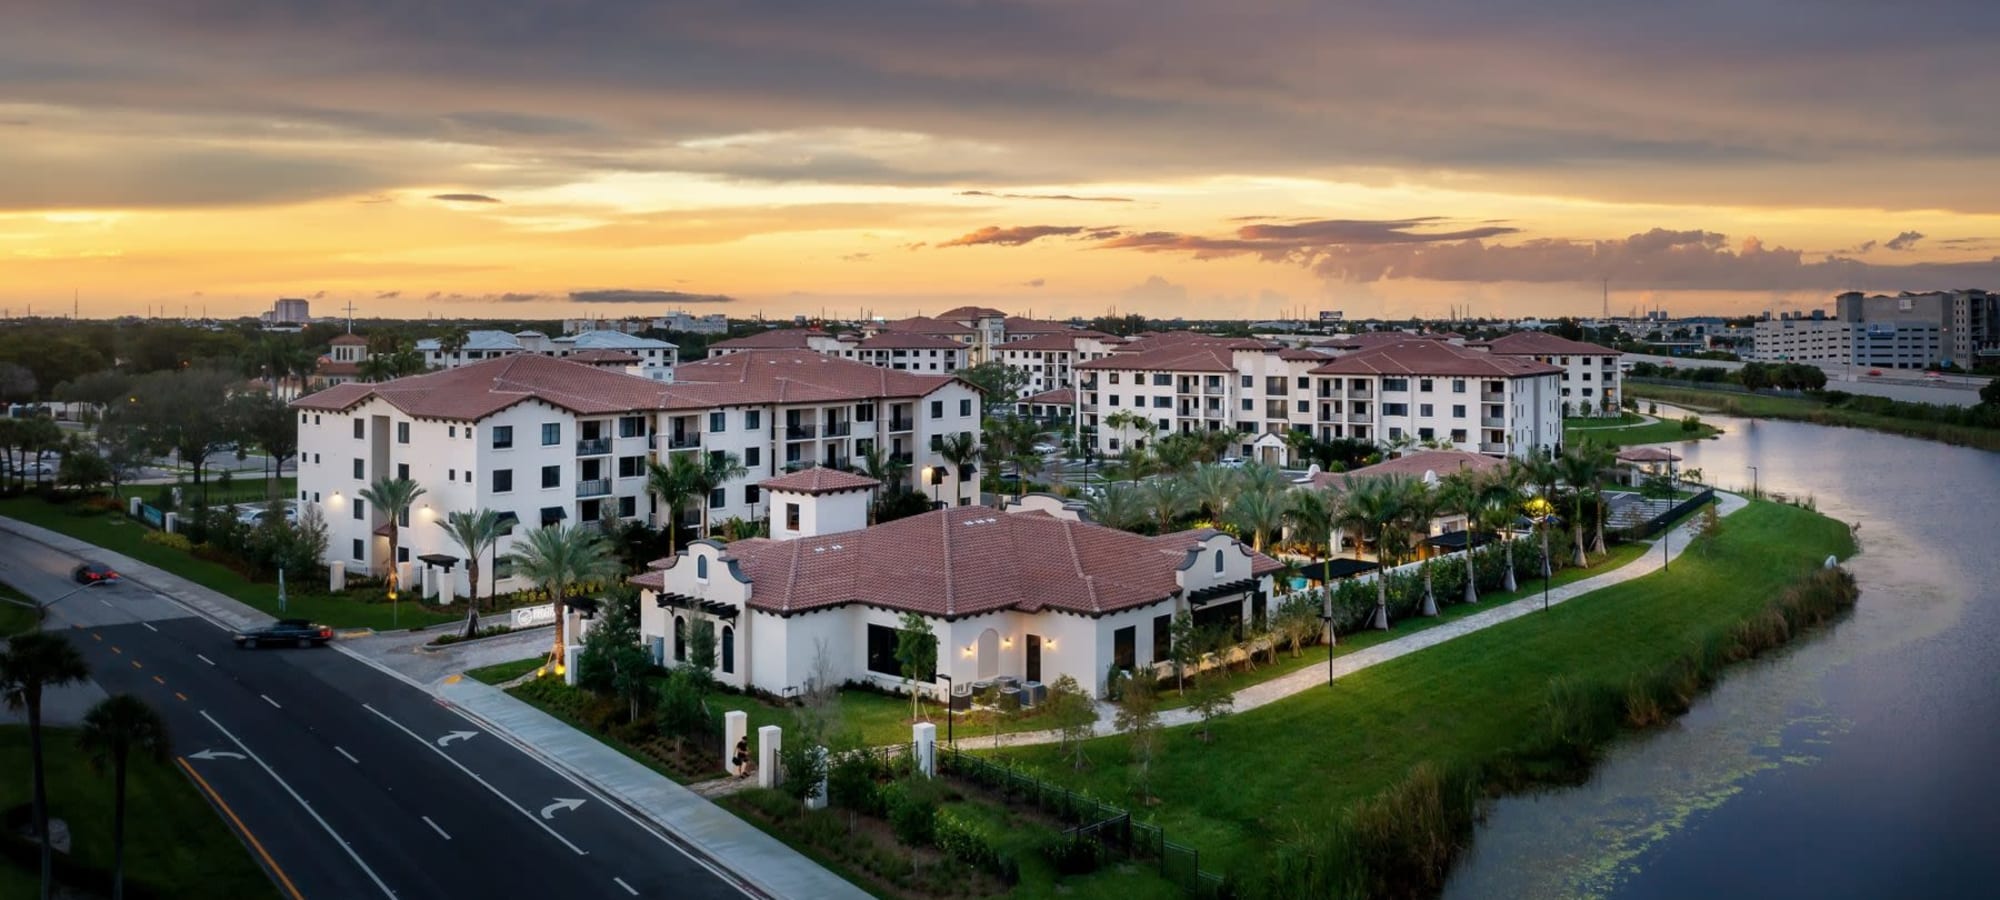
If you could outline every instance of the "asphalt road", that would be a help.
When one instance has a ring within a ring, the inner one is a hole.
[[[1883,370],[1880,376],[1866,376],[1867,367],[1857,368],[1840,365],[1821,365],[1828,377],[1827,388],[1854,394],[1887,397],[1894,400],[1956,406],[1973,406],[1981,402],[1977,391],[1986,383],[1983,377],[1960,375],[1946,375],[1935,381],[1924,378],[1922,374],[1908,370]],[[1626,354],[1624,360],[1630,362],[1670,363],[1681,368],[1713,367],[1734,370],[1744,366],[1741,362]]]
[[[95,680],[108,692],[137,694],[165,716],[181,764],[288,898],[621,897],[742,897],[735,885],[595,794],[438,703],[429,695],[331,648],[236,649],[228,631],[134,581],[72,593],[54,606],[44,628],[66,634],[85,656]],[[44,603],[70,593],[73,560],[39,544],[17,539],[0,545],[0,579]]]

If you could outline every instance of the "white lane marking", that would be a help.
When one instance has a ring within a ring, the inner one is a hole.
[[[449,762],[547,833],[579,855],[587,855],[585,851],[570,841],[491,784],[429,741],[374,707],[364,703],[363,707]]]
[[[427,816],[419,816],[445,840],[451,840],[451,836],[447,833],[436,823]]]
[[[276,701],[264,694],[258,695],[274,708],[282,709],[282,706]]]
[[[339,844],[347,854],[386,896],[393,900],[397,896],[366,863],[347,841],[313,809],[311,805],[302,797],[263,760],[204,710],[199,713],[261,768],[317,822],[322,829]]]
[[[639,892],[619,877],[614,876],[613,880],[630,895],[634,896],[638,896]]]
[[[359,760],[343,748],[336,745],[333,749],[351,763],[358,765]]]
[[[204,655],[197,653],[198,659],[211,666],[215,666],[215,663]]]
[[[102,598],[98,598],[100,603],[108,608],[112,608],[112,604]]]
[[[149,630],[157,633],[159,630],[148,622],[143,622],[142,620],[141,625]]]

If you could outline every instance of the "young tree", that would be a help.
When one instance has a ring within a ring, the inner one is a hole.
[[[954,374],[980,390],[983,395],[983,406],[988,410],[998,410],[1013,404],[1027,383],[1026,372],[996,361],[983,363],[959,370]]]
[[[1160,748],[1162,730],[1157,707],[1157,700],[1151,680],[1146,678],[1132,678],[1124,685],[1114,722],[1116,728],[1127,735],[1134,763],[1134,776],[1141,804],[1151,803],[1150,778],[1152,765],[1157,759]]]
[[[467,599],[467,617],[463,633],[468,639],[477,634],[480,605],[480,579],[482,572],[482,558],[495,549],[501,534],[500,520],[497,513],[489,509],[477,509],[470,511],[453,511],[438,523],[465,553],[470,595]]]
[[[1405,494],[1402,500],[1406,535],[1397,549],[1399,555],[1406,550],[1421,546],[1421,541],[1428,536],[1432,521],[1437,517],[1442,505],[1442,499],[1438,491],[1423,481],[1409,479],[1402,482]],[[1423,597],[1420,609],[1420,615],[1431,617],[1439,615],[1433,588],[1432,567],[1427,557],[1419,566],[1423,587]]]
[[[1504,558],[1503,590],[1507,592],[1517,591],[1518,587],[1514,564],[1514,541],[1504,533],[1514,528],[1523,499],[1522,487],[1525,477],[1523,469],[1510,460],[1500,468],[1493,470],[1479,481],[1481,500],[1481,522],[1487,531],[1502,539]]]
[[[1694,545],[1705,555],[1723,533],[1724,525],[1717,508],[1717,504],[1711,503],[1703,507],[1694,537]]]
[[[52,881],[52,851],[49,837],[42,727],[42,702],[44,689],[81,682],[88,677],[88,669],[82,657],[62,634],[34,631],[12,637],[4,653],[0,653],[0,695],[10,710],[24,711],[28,723],[32,776],[32,814],[40,849],[42,896],[46,900]]]
[[[1580,568],[1588,564],[1586,549],[1583,518],[1583,505],[1586,494],[1598,478],[1599,463],[1589,454],[1573,446],[1557,462],[1563,479],[1571,488],[1573,513],[1572,530],[1574,538],[1574,564]]]
[[[1228,519],[1239,531],[1252,537],[1253,550],[1262,553],[1267,538],[1283,529],[1287,504],[1283,489],[1247,485],[1229,505]]]
[[[128,760],[134,755],[164,763],[170,756],[170,743],[165,722],[150,706],[128,694],[117,694],[97,703],[86,714],[78,737],[79,747],[97,770],[112,769],[114,785],[113,846],[113,900],[122,900],[124,883],[125,831]]]
[[[696,674],[704,685],[713,682],[713,673],[717,665],[717,629],[713,620],[705,618],[693,619],[689,630],[686,666]]]
[[[1131,484],[1111,483],[1103,485],[1100,491],[1086,498],[1085,509],[1091,520],[1097,524],[1124,530],[1131,530],[1141,526],[1146,519],[1147,513],[1137,487]]]
[[[1196,468],[1191,477],[1191,486],[1196,499],[1203,511],[1211,520],[1221,522],[1228,513],[1229,506],[1241,488],[1239,471],[1215,465],[1203,465]]]
[[[410,505],[427,491],[408,478],[390,478],[385,476],[376,479],[371,486],[358,492],[358,497],[373,506],[376,515],[384,517],[388,544],[387,567],[391,573],[397,573],[400,519],[407,516]],[[392,578],[392,588],[396,584]]]
[[[651,657],[639,640],[638,592],[629,586],[620,586],[607,592],[595,624],[585,640],[585,646],[578,660],[578,684],[595,693],[614,697],[627,703],[627,722],[638,719],[641,704],[651,700]]]
[[[921,694],[916,685],[917,681],[934,682],[937,662],[937,641],[926,618],[916,612],[905,612],[902,617],[897,633],[897,644],[895,655],[903,678],[911,693],[913,720],[921,715]]]
[[[778,756],[782,774],[779,789],[803,806],[820,792],[822,782],[827,776],[828,756],[823,743],[823,735],[812,734],[802,729],[781,745]]]
[[[1193,497],[1191,489],[1185,481],[1177,477],[1161,477],[1142,483],[1138,488],[1139,498],[1151,516],[1157,533],[1164,534],[1171,530],[1175,521],[1191,507]]]
[[[1438,493],[1441,507],[1448,511],[1464,515],[1467,519],[1465,548],[1462,555],[1465,564],[1466,578],[1463,601],[1469,605],[1477,602],[1477,577],[1474,562],[1474,550],[1477,544],[1478,529],[1482,524],[1480,519],[1481,489],[1477,475],[1462,469],[1446,476],[1441,482]]]
[[[1086,765],[1085,743],[1094,736],[1097,714],[1094,702],[1072,675],[1064,674],[1049,686],[1047,700],[1050,716],[1059,731],[1061,747],[1071,758],[1073,767],[1079,771]]]
[[[1320,617],[1321,601],[1302,591],[1289,595],[1281,604],[1273,619],[1279,635],[1290,647],[1292,657],[1300,657],[1303,645],[1322,633],[1323,623]],[[1330,592],[1332,587],[1327,584],[1325,591]]]
[[[1227,690],[1225,678],[1204,678],[1197,683],[1194,695],[1190,702],[1190,709],[1200,717],[1201,727],[1200,737],[1204,743],[1211,741],[1213,724],[1232,711],[1234,702],[1233,692]]]
[[[1178,693],[1186,695],[1186,679],[1189,671],[1198,668],[1203,653],[1201,632],[1196,624],[1191,611],[1183,609],[1171,621],[1169,654],[1174,670]]]
[[[677,530],[681,511],[697,490],[695,483],[701,473],[702,464],[695,454],[679,453],[670,456],[667,464],[648,463],[648,490],[659,498],[660,507],[667,522],[670,552],[678,552]],[[707,496],[704,491],[702,498],[705,508]]]

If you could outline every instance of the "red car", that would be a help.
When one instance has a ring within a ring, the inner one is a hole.
[[[108,566],[101,563],[86,562],[77,566],[72,573],[73,580],[80,584],[87,585],[110,581],[114,582],[119,579],[119,575]]]

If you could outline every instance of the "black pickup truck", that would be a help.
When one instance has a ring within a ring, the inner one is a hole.
[[[294,646],[301,647],[322,646],[334,636],[331,628],[301,619],[283,619],[266,626],[245,630],[234,635],[233,639],[237,648],[252,649],[262,646]]]

